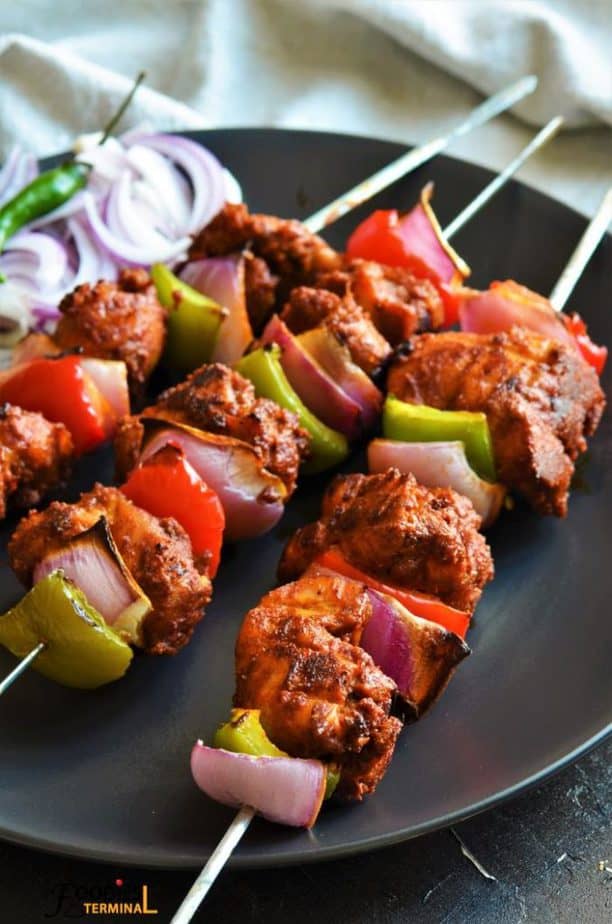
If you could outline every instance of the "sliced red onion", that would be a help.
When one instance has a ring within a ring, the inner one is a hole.
[[[141,460],[144,461],[165,445],[172,445],[182,449],[186,458],[202,479],[219,496],[226,518],[225,537],[231,540],[250,538],[266,533],[278,522],[283,513],[286,490],[282,481],[263,467],[253,447],[243,441],[152,418],[143,417],[142,421],[145,428],[145,435]]]
[[[188,262],[179,275],[186,283],[207,296],[228,310],[228,314],[221,324],[211,361],[230,365],[240,359],[253,339],[253,334],[249,319],[246,305],[244,267],[244,259],[240,256],[210,258]]]
[[[371,441],[368,450],[368,466],[371,473],[380,473],[395,467],[405,474],[412,473],[419,482],[428,487],[449,487],[468,498],[481,518],[483,527],[491,525],[499,514],[506,492],[502,484],[492,484],[480,478],[468,464],[463,443],[458,441],[438,442],[406,442],[381,439]]]
[[[298,335],[297,340],[334,381],[361,409],[362,427],[366,432],[374,427],[379,418],[384,397],[366,373],[352,361],[348,348],[338,340],[332,331],[323,327],[317,327]]]
[[[104,618],[107,623],[133,644],[142,644],[141,622],[152,609],[151,602],[134,579],[122,558],[113,540],[106,521],[104,516],[89,529],[64,543],[61,549],[50,553],[35,566],[32,583],[36,583],[54,571],[60,570],[82,590],[88,601]]]
[[[133,171],[125,170],[113,185],[108,198],[106,216],[106,223],[110,231],[120,239],[125,238],[129,244],[148,249],[153,252],[161,252],[168,247],[169,239],[158,232],[151,220],[151,211],[149,206],[144,207],[147,213],[143,212],[143,205],[133,194]]]
[[[130,406],[126,364],[122,361],[106,360],[84,356],[80,361],[80,366],[90,377],[100,392],[109,404],[117,419],[130,414]]]
[[[71,291],[77,286],[87,282],[94,283],[100,279],[114,281],[118,274],[118,266],[116,261],[102,248],[95,241],[89,227],[81,218],[74,217],[67,220],[67,226],[74,241],[78,257],[78,264],[76,272],[66,291]]]
[[[131,134],[128,138],[129,145],[142,144],[166,156],[185,171],[192,187],[194,199],[187,233],[195,233],[208,223],[221,209],[225,203],[226,190],[225,179],[222,166],[211,152],[189,139],[173,135],[157,134]]]
[[[154,193],[157,198],[156,206],[160,207],[169,226],[175,236],[188,235],[192,204],[192,195],[187,181],[169,162],[162,154],[141,144],[134,144],[127,151],[128,160],[148,183],[142,186]]]
[[[313,826],[318,816],[324,797],[326,785],[326,769],[320,761],[286,757],[258,757],[205,746],[201,741],[196,741],[191,754],[191,771],[197,786],[211,798],[231,807],[249,805],[269,821],[292,826],[309,828]]]
[[[576,341],[548,300],[511,280],[503,282],[493,282],[489,289],[483,292],[468,290],[459,309],[460,328],[465,331],[482,334],[488,334],[510,330],[514,326],[526,328],[546,337],[558,340],[576,349]]]
[[[169,240],[157,249],[151,246],[140,246],[120,237],[112,232],[100,215],[96,201],[90,193],[84,193],[84,206],[86,215],[92,230],[98,242],[110,252],[115,258],[137,265],[147,266],[156,262],[165,262],[176,259],[185,254],[190,244],[190,238],[182,238],[176,241]]]
[[[188,234],[199,229],[221,208],[226,197],[239,195],[215,157],[195,142],[174,136],[145,133],[141,131],[125,137],[125,144],[111,138],[99,147],[100,133],[82,140],[77,158],[92,165],[86,190],[80,191],[61,207],[31,223],[25,231],[10,242],[0,260],[0,271],[31,300],[31,316],[37,327],[58,320],[57,306],[66,293],[79,284],[102,279],[116,280],[119,265],[149,266],[153,262],[173,263],[185,256],[190,242]],[[0,173],[0,203],[12,197],[38,174],[35,158],[14,148]],[[221,355],[238,358],[251,337],[245,305],[242,279],[236,295],[235,320],[226,326],[221,342]]]
[[[400,217],[397,228],[410,253],[419,259],[443,282],[449,283],[454,280],[460,280],[469,275],[470,271],[466,264],[445,240],[439,224],[430,204],[430,200],[433,193],[433,184],[429,184],[422,190],[420,202],[410,212]]]
[[[356,440],[362,432],[362,416],[360,406],[347,395],[291,333],[278,315],[273,315],[262,333],[261,343],[265,345],[274,343],[281,347],[280,361],[283,369],[291,385],[308,408],[322,421],[330,427],[345,434],[349,440]]]
[[[119,177],[129,164],[126,150],[119,140],[109,137],[103,145],[99,145],[101,137],[96,134],[89,136],[81,136],[77,159],[83,163],[90,164],[93,169],[92,173],[107,183],[114,183]]]
[[[364,629],[359,643],[362,648],[369,653],[377,666],[397,684],[398,691],[415,718],[419,718],[441,693],[458,663],[470,653],[470,649],[462,639],[433,622],[415,616],[393,598],[375,591],[367,590],[372,606],[371,615]]]
[[[24,256],[24,266],[31,272],[31,259],[35,260],[35,270],[32,275],[33,281],[43,290],[51,290],[59,287],[69,267],[68,262],[68,251],[65,243],[48,234],[28,231],[21,231],[6,242],[4,249],[5,254],[20,255]],[[14,265],[12,271],[16,275],[22,275]]]

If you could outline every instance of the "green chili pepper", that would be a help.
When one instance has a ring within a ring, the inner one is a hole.
[[[349,452],[348,442],[345,436],[322,423],[303,403],[288,381],[280,362],[280,348],[275,344],[256,350],[243,357],[236,365],[236,370],[252,382],[258,395],[269,398],[298,416],[301,426],[309,432],[311,437],[311,457],[303,467],[304,471],[311,474],[323,471],[338,464],[346,458]]]
[[[35,670],[63,685],[84,689],[92,689],[120,678],[128,668],[133,656],[131,648],[107,625],[102,617],[88,602],[84,594],[59,571],[54,571],[35,585],[14,608],[0,617],[0,643],[21,659],[42,641],[46,642],[46,647],[31,665]]]
[[[159,300],[168,312],[168,331],[165,352],[165,359],[172,368],[182,372],[190,372],[211,359],[217,339],[221,323],[229,312],[213,300],[188,285],[178,278],[164,265],[159,263],[152,266],[151,275],[154,282]]]
[[[11,237],[26,224],[58,208],[70,199],[77,191],[85,186],[91,166],[78,162],[71,162],[42,173],[0,208],[0,253]]]
[[[57,167],[42,173],[20,191],[0,208],[0,254],[9,239],[26,224],[55,210],[74,196],[76,192],[85,187],[92,165],[72,160]],[[137,77],[130,91],[107,125],[99,144],[104,144],[130,103],[137,89],[146,76],[143,70]]]
[[[213,747],[220,748],[234,752],[248,754],[255,756],[288,757],[287,753],[276,747],[267,735],[261,723],[260,716],[260,710],[235,708],[231,710],[230,720],[217,728],[213,740]],[[337,786],[340,779],[340,772],[335,765],[331,764],[327,766],[327,777],[325,799],[330,798]]]
[[[493,447],[487,419],[485,413],[462,411],[444,411],[425,405],[413,405],[389,395],[385,401],[382,424],[384,438],[407,442],[461,441],[464,445],[467,459],[479,476],[491,482],[496,482],[496,477]]]

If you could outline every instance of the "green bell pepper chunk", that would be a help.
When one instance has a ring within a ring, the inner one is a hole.
[[[46,647],[32,663],[33,669],[63,685],[84,689],[92,689],[120,678],[127,671],[133,656],[131,648],[107,625],[102,617],[88,602],[84,594],[58,570],[51,573],[36,584],[15,607],[0,617],[0,642],[19,658],[24,657],[42,641],[46,643]]]
[[[280,757],[289,757],[287,753],[276,747],[268,737],[260,721],[260,710],[235,708],[231,710],[230,720],[217,728],[213,740],[213,747],[220,748],[229,751],[257,756]],[[335,765],[329,765],[327,769],[327,775],[325,799],[329,799],[337,787],[341,774]]]
[[[235,708],[231,710],[230,720],[217,728],[213,740],[213,747],[220,748],[234,752],[250,754],[254,756],[287,757],[287,753],[276,747],[268,737],[260,722],[260,710]]]
[[[304,464],[303,469],[306,473],[313,474],[323,471],[340,463],[348,456],[349,448],[348,441],[344,435],[322,423],[304,404],[290,384],[280,363],[280,348],[275,344],[258,349],[243,357],[235,366],[236,370],[252,382],[258,395],[272,400],[282,407],[296,414],[302,427],[308,431],[311,437],[311,458]]]
[[[211,360],[222,321],[228,314],[227,310],[213,300],[185,283],[177,277],[162,263],[151,266],[151,276],[155,285],[160,303],[165,307],[168,313],[168,323],[167,338],[164,357],[168,365],[180,372],[190,372]]]
[[[496,475],[493,447],[486,414],[479,412],[441,410],[425,405],[416,405],[401,401],[389,394],[384,404],[382,425],[384,437],[388,439],[409,442],[461,441],[464,445],[467,459],[478,475],[489,482],[496,482]]]

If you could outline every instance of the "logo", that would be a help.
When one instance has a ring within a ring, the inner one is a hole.
[[[45,918],[53,918],[62,917],[82,920],[83,916],[94,917],[100,915],[134,916],[155,915],[159,913],[157,908],[152,907],[148,884],[130,886],[118,877],[112,884],[90,887],[77,885],[69,882],[63,882],[54,887],[50,896],[49,908],[45,913]]]

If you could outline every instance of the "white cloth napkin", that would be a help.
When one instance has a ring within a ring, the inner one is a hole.
[[[77,132],[99,129],[139,68],[147,67],[151,89],[141,91],[125,122],[130,125],[148,118],[157,126],[169,128],[237,124],[271,124],[331,127],[370,133],[403,134],[418,111],[444,111],[450,83],[443,71],[488,94],[523,73],[538,72],[541,83],[535,95],[516,108],[521,117],[540,124],[562,108],[574,125],[598,119],[612,123],[612,32],[609,0],[331,0],[129,0],[94,4],[75,0],[21,0],[0,9],[0,156],[16,140],[40,155],[65,147]],[[459,84],[459,92],[468,100],[470,91]]]

